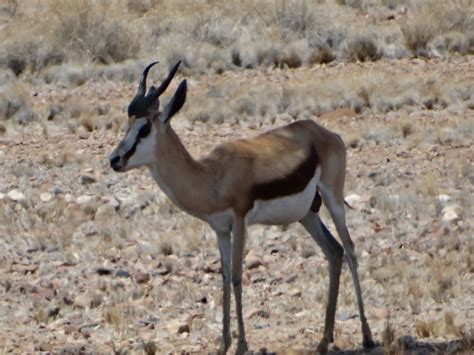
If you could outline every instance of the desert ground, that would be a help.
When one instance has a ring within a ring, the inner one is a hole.
[[[0,353],[39,352],[68,353],[215,353],[220,345],[222,310],[220,262],[215,235],[207,225],[177,209],[160,190],[145,168],[119,174],[111,170],[107,157],[123,136],[127,125],[126,107],[134,96],[141,71],[153,59],[161,62],[150,74],[149,83],[159,83],[178,59],[184,63],[161,102],[165,103],[181,79],[188,79],[188,102],[171,123],[194,157],[202,157],[220,142],[254,135],[300,119],[312,119],[341,135],[347,147],[346,199],[348,228],[355,243],[367,316],[378,347],[364,351],[353,283],[346,263],[342,271],[333,353],[409,354],[439,354],[472,353],[474,346],[474,47],[474,2],[450,0],[442,5],[432,1],[261,1],[231,1],[226,5],[211,1],[117,1],[107,5],[95,1],[67,2],[0,1],[1,36],[0,53]],[[327,261],[321,251],[300,225],[251,227],[245,251],[243,308],[250,351],[286,354],[313,354],[322,335],[328,283]],[[320,212],[333,234],[337,235],[326,208]],[[233,352],[236,348],[237,326],[232,305]],[[321,41],[313,47],[310,36]]]

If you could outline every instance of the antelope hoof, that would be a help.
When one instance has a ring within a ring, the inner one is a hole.
[[[362,326],[363,342],[363,347],[366,349],[370,349],[375,347],[376,345],[373,340],[370,328],[367,323]]]
[[[238,346],[236,351],[236,355],[244,355],[248,350],[248,346],[246,342],[244,341],[239,341]]]
[[[318,353],[322,354],[326,354],[328,351],[329,342],[328,338],[324,337],[320,342],[318,345],[317,350]]]
[[[220,346],[218,352],[219,355],[223,355],[227,354],[227,352],[231,345],[231,339],[230,337],[227,339],[225,339],[222,341]]]
[[[371,349],[375,347],[376,345],[372,339],[372,337],[370,336],[364,336],[363,341],[363,347],[366,349]]]

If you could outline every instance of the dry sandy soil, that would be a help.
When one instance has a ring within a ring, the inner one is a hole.
[[[72,89],[59,86],[26,84],[23,88],[40,120],[21,126],[9,122],[0,140],[0,353],[42,351],[112,353],[189,353],[212,352],[218,349],[221,325],[221,281],[218,251],[214,235],[207,226],[174,208],[144,169],[117,175],[109,168],[108,155],[122,137],[126,105],[134,94],[135,84],[91,81]],[[455,353],[472,351],[474,310],[474,244],[473,240],[474,146],[474,112],[472,102],[461,107],[453,105],[401,107],[384,112],[368,109],[335,108],[317,117],[309,111],[308,116],[342,135],[348,146],[347,199],[355,209],[347,211],[349,229],[356,244],[362,286],[369,321],[379,346],[371,353]],[[327,261],[300,225],[277,227],[252,227],[247,245],[243,303],[249,344],[252,351],[266,350],[281,353],[309,353],[315,350],[322,333],[327,285]],[[212,146],[224,140],[256,134],[294,120],[288,113],[261,120],[191,120],[188,115],[199,104],[198,95],[207,90],[218,92],[231,85],[243,91],[271,83],[276,86],[327,83],[341,74],[387,72],[386,87],[407,73],[416,79],[434,75],[439,85],[461,77],[471,102],[474,97],[474,57],[466,56],[444,61],[422,60],[381,61],[374,63],[334,64],[289,70],[246,70],[192,78],[186,111],[174,118],[174,126],[195,157],[205,154]],[[362,353],[360,327],[350,272],[344,265],[338,303],[335,346],[345,353]],[[53,105],[71,108],[79,99],[84,113],[77,114],[77,125],[51,117]],[[326,210],[321,213],[334,231]]]

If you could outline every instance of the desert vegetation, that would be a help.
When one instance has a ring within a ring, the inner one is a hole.
[[[145,170],[118,175],[109,168],[108,155],[126,129],[126,107],[134,95],[141,70],[151,59],[161,62],[150,74],[150,82],[158,82],[178,59],[184,61],[177,78],[188,78],[189,92],[187,103],[172,123],[193,155],[199,157],[221,141],[255,134],[300,119],[313,119],[342,135],[348,150],[346,201],[354,208],[347,210],[348,225],[355,242],[368,317],[379,345],[372,353],[469,353],[473,347],[474,232],[472,198],[474,191],[474,5],[473,1],[371,0],[311,1],[189,1],[185,0],[81,1],[29,1],[1,0],[0,11],[0,352],[129,353],[206,353],[218,349],[222,311],[220,266],[216,239],[209,228],[178,210],[162,193]],[[275,227],[253,226],[247,245],[244,278],[244,310],[250,349],[304,354],[315,349],[322,331],[327,287],[327,263],[322,253],[299,225]],[[335,346],[343,351],[360,351],[360,330],[351,276],[344,265],[336,321]],[[323,208],[323,220],[331,220]]]

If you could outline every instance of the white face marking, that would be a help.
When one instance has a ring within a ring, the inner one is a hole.
[[[153,128],[151,128],[152,131],[145,138],[141,138],[139,142],[137,143],[134,154],[128,159],[126,166],[129,169],[147,165],[151,164],[155,159],[155,142],[156,136],[153,132]]]
[[[155,159],[155,145],[156,135],[152,123],[145,118],[139,118],[134,121],[127,133],[125,137],[111,155],[111,161],[116,159],[114,168],[118,171],[125,171],[142,166],[151,164]]]

